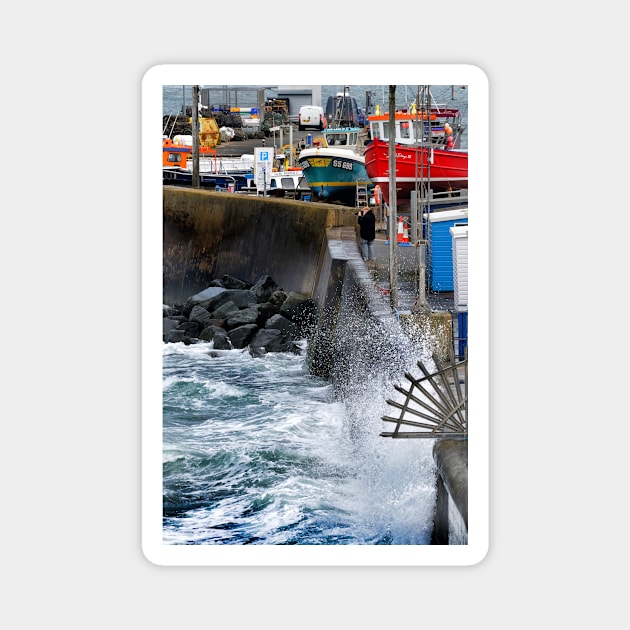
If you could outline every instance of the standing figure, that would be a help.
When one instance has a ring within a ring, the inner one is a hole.
[[[374,254],[373,245],[375,237],[375,227],[376,219],[372,209],[369,207],[359,211],[358,216],[358,222],[360,226],[360,243],[361,253],[363,260],[374,260]]]

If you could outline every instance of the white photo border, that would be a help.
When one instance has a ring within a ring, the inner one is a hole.
[[[142,79],[142,224],[141,247],[142,297],[142,377],[141,528],[142,550],[148,561],[161,566],[472,566],[482,561],[489,551],[489,86],[486,74],[478,66],[465,64],[386,64],[167,64],[151,67]],[[163,85],[251,85],[252,74],[260,85],[293,85],[298,75],[300,84],[324,85],[347,84],[349,76],[356,85],[407,85],[417,83],[432,85],[466,85],[468,92],[469,213],[472,217],[468,230],[469,306],[468,337],[472,342],[468,374],[469,407],[468,474],[468,544],[447,546],[291,545],[165,545],[162,541],[162,366],[161,338],[162,270],[162,213],[161,140]]]

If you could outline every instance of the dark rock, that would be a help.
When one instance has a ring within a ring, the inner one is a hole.
[[[187,321],[181,323],[177,326],[175,330],[183,331],[190,337],[197,337],[201,331],[202,327],[198,322]]]
[[[168,334],[166,338],[166,343],[174,343],[183,342],[186,346],[194,343],[192,338],[187,334],[186,330],[178,329],[172,329]]]
[[[274,315],[279,314],[279,307],[275,305],[270,302],[266,302],[261,304],[256,305],[256,307],[259,311],[261,316],[261,321],[265,322],[269,319]]]
[[[228,298],[233,302],[240,308],[246,308],[260,301],[256,299],[256,297],[251,290],[245,289],[232,289],[226,291]]]
[[[255,296],[258,303],[268,302],[274,292],[280,289],[276,282],[268,275],[262,275],[250,290]]]
[[[213,344],[213,348],[219,350],[232,350],[232,344],[225,330],[220,329],[218,332],[216,332],[212,340]]]
[[[170,332],[176,328],[181,322],[175,319],[169,318],[163,318],[163,339],[165,342]]]
[[[206,308],[211,314],[229,302],[233,304],[238,308],[245,308],[256,303],[256,298],[249,290],[239,289],[225,289],[223,292],[205,301],[199,303],[199,305]]]
[[[290,292],[280,308],[280,313],[288,319],[293,321],[301,316],[301,314],[309,308],[311,300],[300,294],[294,292]]]
[[[251,289],[251,284],[227,274],[223,276],[221,283],[224,287],[228,289]]]
[[[210,325],[210,323],[213,319],[209,312],[201,306],[195,305],[192,310],[189,316],[189,321],[193,321],[199,323],[202,329]]]
[[[269,303],[270,303],[278,307],[280,307],[287,298],[287,294],[282,290],[278,290],[273,292],[269,299]]]
[[[248,347],[248,351],[251,357],[258,358],[263,356],[267,354],[266,350],[262,347],[255,347],[250,344]]]
[[[187,317],[183,315],[179,314],[171,315],[168,319],[175,321],[179,324],[183,322],[187,321]]]
[[[218,336],[222,336],[227,338],[227,332],[221,327],[214,325],[209,325],[200,332],[199,337],[200,340],[208,342],[212,341]]]
[[[189,298],[184,305],[183,310],[184,315],[188,316],[192,310],[193,307],[209,301],[226,290],[221,287],[209,287],[203,291]]]
[[[294,323],[289,320],[282,315],[276,314],[268,319],[265,324],[265,329],[276,329],[294,338],[299,334],[299,327]]]
[[[173,317],[178,315],[179,311],[176,307],[172,306],[163,305],[163,317]]]
[[[239,349],[244,348],[249,345],[250,341],[258,329],[258,327],[254,324],[246,324],[233,329],[228,334],[229,339],[233,347]]]
[[[226,322],[225,318],[219,319],[221,318],[213,318],[208,322],[208,326],[215,326],[220,328],[225,329],[225,326]]]
[[[230,314],[227,318],[226,323],[226,329],[230,330],[245,325],[254,324],[257,328],[262,319],[259,309],[253,307],[243,309]]]
[[[231,301],[229,301],[209,313],[213,319],[227,319],[232,313],[240,311],[239,310],[238,306]]]
[[[312,329],[315,323],[315,313],[316,309],[314,301],[300,294],[294,292],[290,292],[280,309],[280,314],[299,326],[301,336],[307,336]]]
[[[299,349],[291,338],[278,329],[259,329],[249,343],[250,347],[255,349],[262,348],[267,352],[291,352],[298,353]]]

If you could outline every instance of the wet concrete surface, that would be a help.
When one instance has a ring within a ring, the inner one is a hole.
[[[392,305],[390,295],[391,288],[390,259],[390,245],[385,223],[377,224],[377,231],[374,246],[375,260],[363,262],[374,279],[375,284],[385,303],[402,317],[418,312],[445,313],[450,314],[452,342],[457,353],[459,331],[458,322],[458,315],[454,305],[454,292],[435,292],[424,289],[425,305],[423,309],[420,300],[421,293],[420,256],[420,247],[412,245],[402,245],[396,244],[396,260],[397,268],[396,283],[397,295],[396,308]]]
[[[412,245],[400,245],[396,244],[398,311],[409,311],[413,310],[420,295],[420,247]],[[381,292],[388,294],[390,290],[390,246],[385,224],[377,224],[377,231],[374,246],[375,261],[366,261],[366,266],[370,269]],[[425,298],[429,309],[433,311],[454,311],[454,292],[443,292],[437,293],[425,289]]]

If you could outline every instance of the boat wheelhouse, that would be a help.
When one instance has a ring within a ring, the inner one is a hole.
[[[460,145],[461,135],[464,129],[460,110],[456,108],[451,108],[441,105],[437,105],[425,111],[419,111],[414,108],[396,110],[394,117],[394,136],[396,144],[413,145],[427,144],[431,146],[452,149],[459,149]],[[378,114],[368,116],[370,139],[390,140],[390,113]]]

